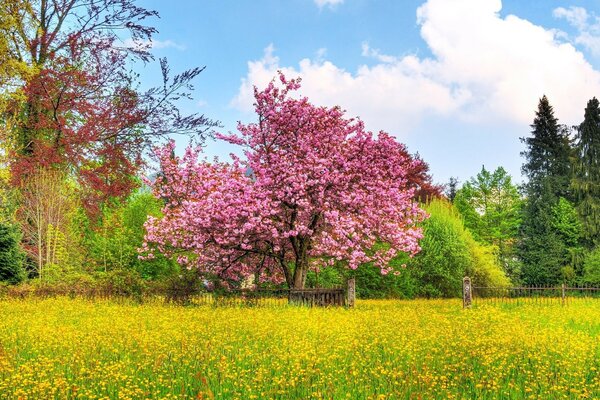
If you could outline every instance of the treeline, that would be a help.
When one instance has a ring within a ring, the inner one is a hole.
[[[491,286],[524,285],[600,284],[599,213],[600,189],[598,161],[600,142],[600,104],[595,98],[588,102],[584,120],[577,128],[560,125],[547,98],[542,97],[532,127],[531,135],[523,139],[525,145],[523,171],[528,180],[520,187],[502,167],[490,172],[484,166],[479,173],[459,186],[455,179],[447,186],[445,196],[432,184],[426,166],[415,180],[422,189],[417,194],[429,216],[422,224],[424,238],[420,242],[421,250],[415,257],[401,256],[392,261],[393,272],[383,275],[378,267],[366,265],[351,271],[343,265],[308,272],[307,286],[341,286],[350,275],[356,277],[358,294],[363,297],[452,297],[460,294],[462,276],[469,275],[478,285]],[[164,201],[156,198],[138,179],[138,189],[131,195],[103,203],[98,214],[90,215],[81,197],[81,186],[74,177],[57,170],[42,170],[30,176],[27,184],[17,187],[10,186],[10,168],[3,168],[1,177],[0,250],[0,280],[8,284],[27,283],[31,285],[106,285],[127,293],[143,291],[145,287],[188,285],[200,287],[205,278],[195,271],[181,268],[178,263],[159,254],[153,259],[140,260],[138,250],[144,242],[144,224],[149,216],[160,217]]]
[[[72,182],[57,177],[55,173],[46,171],[36,178],[41,193],[39,197],[27,192],[18,194],[22,202],[3,207],[0,217],[0,280],[6,284],[26,284],[34,289],[38,287],[72,287],[76,289],[106,288],[122,294],[139,294],[149,287],[164,286],[177,283],[170,280],[184,280],[182,274],[187,276],[193,274],[182,268],[174,261],[158,255],[152,260],[139,260],[138,249],[142,244],[145,232],[143,225],[149,216],[159,216],[163,205],[148,190],[140,189],[124,200],[103,206],[99,215],[91,219],[82,205]],[[27,213],[31,219],[37,211],[37,221],[20,219],[19,214]],[[23,201],[27,202],[27,208],[23,208]]]
[[[166,60],[158,62],[164,79],[159,87],[142,91],[130,65],[153,62],[149,44],[156,29],[148,22],[158,14],[139,6],[132,0],[97,0],[62,2],[42,2],[34,0],[8,0],[0,2],[0,281],[4,285],[106,286],[121,292],[140,292],[149,286],[199,287],[215,277],[201,276],[197,269],[182,268],[176,259],[156,254],[155,258],[140,260],[138,249],[144,245],[145,223],[149,216],[160,217],[166,200],[155,197],[141,181],[148,152],[173,134],[187,134],[193,141],[201,143],[218,123],[201,115],[182,115],[176,100],[190,97],[191,82],[203,69],[195,67],[172,78]],[[414,257],[400,256],[391,261],[392,272],[382,276],[380,267],[364,265],[353,271],[343,263],[330,268],[311,270],[306,278],[307,286],[341,285],[348,276],[356,276],[358,293],[365,297],[459,296],[462,277],[469,274],[478,285],[504,286],[509,284],[554,285],[562,282],[600,284],[600,111],[597,99],[589,100],[582,123],[577,128],[560,125],[546,97],[541,98],[530,136],[523,139],[525,147],[523,171],[528,181],[519,188],[502,168],[482,171],[459,187],[457,180],[450,181],[445,197],[439,185],[433,184],[427,166],[417,156],[402,154],[403,159],[412,160],[405,189],[414,189],[413,200],[419,200],[430,217],[422,223],[421,251]]]
[[[407,273],[396,278],[397,284],[393,288],[402,296],[455,295],[460,292],[459,283],[463,275],[470,275],[478,286],[502,286],[507,284],[532,286],[559,285],[600,285],[600,102],[595,98],[589,100],[585,109],[583,121],[577,126],[571,127],[560,124],[548,100],[546,96],[540,99],[529,136],[521,138],[526,148],[521,154],[524,159],[522,171],[527,180],[519,187],[501,166],[490,172],[483,167],[480,173],[466,181],[460,189],[456,179],[451,179],[446,188],[447,203],[442,200],[435,200],[425,207],[432,216],[424,223],[425,237],[422,241],[422,251],[412,260],[407,260]],[[467,246],[458,246],[458,238],[462,238],[463,244],[473,240],[472,249],[478,249],[481,258],[475,259]],[[442,204],[449,210],[445,221],[437,225]],[[456,221],[450,223],[450,214],[455,214]],[[465,233],[461,235],[457,234],[462,227]]]
[[[392,264],[400,272],[390,276],[381,276],[378,269],[367,267],[351,272],[357,279],[357,290],[365,297],[440,297],[460,295],[462,276],[469,275],[478,286],[525,285],[529,286],[580,285],[600,285],[600,102],[595,98],[589,100],[581,124],[573,127],[560,124],[546,96],[540,99],[530,135],[522,139],[526,149],[521,153],[524,159],[522,171],[528,181],[519,187],[502,167],[490,172],[485,167],[460,187],[456,178],[452,178],[446,187],[446,198],[429,200],[424,206],[430,217],[423,223],[424,237],[421,241],[422,251],[413,258],[403,257],[395,259]],[[349,273],[340,268],[338,274],[328,270],[329,277],[340,283]]]
[[[540,286],[566,284],[600,285],[600,105],[596,98],[589,100],[585,109],[583,121],[577,126],[571,127],[560,124],[547,97],[540,99],[531,128],[531,134],[521,139],[526,148],[521,154],[525,160],[521,169],[527,181],[519,187],[513,183],[511,178],[501,166],[491,173],[483,167],[479,174],[469,180],[459,189],[454,178],[447,187],[447,196],[461,215],[465,226],[479,243],[492,246],[502,270],[514,285]]]
[[[165,58],[156,63],[151,52],[152,39],[157,30],[151,25],[158,12],[140,6],[133,0],[77,0],[73,1],[5,0],[0,6],[0,281],[12,283],[28,280],[37,284],[57,282],[72,286],[77,282],[86,285],[104,284],[126,290],[143,286],[147,280],[175,274],[179,269],[173,261],[162,259],[141,263],[136,252],[144,233],[142,225],[148,216],[159,212],[162,204],[143,190],[140,179],[148,152],[165,138],[175,134],[186,134],[201,143],[216,122],[197,114],[186,115],[179,110],[176,100],[190,97],[192,80],[204,69],[198,66],[173,76]],[[162,71],[162,82],[156,87],[141,91],[138,76],[131,67],[140,64]]]

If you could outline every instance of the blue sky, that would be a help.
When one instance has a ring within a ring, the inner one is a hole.
[[[538,97],[547,94],[561,122],[571,125],[580,123],[587,99],[600,95],[600,2],[592,1],[419,0],[254,0],[171,1],[145,0],[140,4],[160,12],[161,19],[154,21],[159,31],[153,43],[153,54],[168,58],[174,72],[197,66],[207,66],[196,82],[195,100],[182,106],[187,111],[197,111],[222,122],[224,131],[235,131],[237,121],[253,122],[251,90],[253,85],[264,86],[280,68],[289,76],[302,76],[302,93],[319,105],[341,105],[351,117],[360,116],[371,131],[386,130],[407,145],[412,153],[418,152],[429,164],[436,182],[444,183],[453,175],[463,182],[478,172],[484,164],[489,170],[503,165],[519,182],[522,146],[518,137],[528,136]],[[158,64],[140,67],[144,86],[159,82]],[[206,155],[226,158],[232,148],[219,143],[207,142]],[[177,144],[183,149],[185,140]]]

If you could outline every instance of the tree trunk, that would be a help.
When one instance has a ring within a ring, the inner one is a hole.
[[[308,250],[307,252],[308,245],[307,241],[303,240],[299,240],[298,250],[296,257],[294,274],[293,279],[293,287],[290,287],[290,289],[304,289],[308,270],[309,265],[308,260]]]

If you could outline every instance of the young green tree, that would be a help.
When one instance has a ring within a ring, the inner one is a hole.
[[[470,230],[476,240],[486,244],[496,246],[499,260],[504,270],[512,279],[517,278],[519,264],[515,261],[514,246],[521,221],[522,200],[517,187],[513,184],[510,176],[502,167],[498,167],[493,173],[483,168],[476,176],[467,181],[457,193],[455,198],[454,204],[463,217],[465,226]]]
[[[161,209],[162,203],[149,192],[139,191],[127,199],[124,203],[105,208],[99,225],[93,230],[85,231],[87,245],[97,270],[105,272],[120,270],[126,270],[137,273],[143,278],[152,279],[163,277],[178,269],[174,262],[160,255],[151,260],[140,260],[138,256],[138,250],[142,245],[145,233],[144,224],[149,216],[157,217],[161,215]]]
[[[575,147],[576,154],[573,177],[571,183],[578,213],[583,225],[583,236],[585,246],[589,249],[600,246],[600,103],[595,97],[588,101],[583,122],[578,126]]]
[[[564,247],[562,271],[562,276],[563,280],[574,283],[578,277],[581,277],[583,273],[583,265],[585,257],[585,252],[581,244],[581,239],[583,235],[583,228],[573,204],[562,196],[553,208],[552,228],[557,234]]]
[[[567,128],[560,125],[548,100],[545,96],[540,99],[536,116],[532,125],[532,136],[522,139],[527,148],[522,154],[526,160],[522,170],[528,179],[525,189],[526,199],[523,211],[523,222],[521,226],[518,253],[523,263],[522,270],[522,278],[525,283],[533,285],[556,284],[563,279],[563,267],[568,264],[567,247],[560,232],[556,229],[554,213],[560,198],[570,198],[570,162],[571,150]]]
[[[587,255],[585,259],[584,266],[584,271],[583,280],[586,284],[599,285],[600,283],[600,246],[589,253]]]

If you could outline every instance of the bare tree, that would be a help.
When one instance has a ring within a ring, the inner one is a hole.
[[[18,219],[22,222],[25,248],[28,257],[35,262],[35,271],[40,279],[44,279],[46,266],[59,264],[64,256],[65,241],[70,216],[76,205],[72,191],[65,180],[65,173],[56,169],[40,169],[31,175],[21,189],[21,206],[17,214]]]

